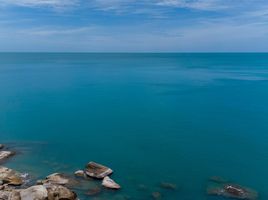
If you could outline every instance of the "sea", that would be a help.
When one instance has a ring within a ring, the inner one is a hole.
[[[111,178],[121,185],[121,189],[117,191],[101,188],[101,180],[91,180],[88,188],[76,188],[79,199],[108,200],[145,200],[156,199],[179,200],[222,200],[222,197],[209,195],[206,190],[212,183],[211,177],[257,190],[260,200],[268,200],[268,53],[262,53],[0,53],[0,143],[5,144],[7,148],[15,151],[16,155],[2,164],[19,172],[26,173],[35,180],[44,179],[47,175],[57,172],[72,175],[76,170],[83,169],[88,162],[93,161],[112,168],[114,172]],[[101,189],[100,193],[90,196],[86,194],[90,187]]]

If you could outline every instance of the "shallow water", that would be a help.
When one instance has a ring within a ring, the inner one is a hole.
[[[72,173],[76,170],[84,167],[87,162],[93,160],[109,166],[116,172],[112,176],[123,188],[119,192],[103,191],[100,196],[104,199],[120,199],[120,195],[125,195],[137,200],[150,199],[152,192],[160,191],[164,199],[203,200],[215,200],[220,198],[207,196],[206,192],[209,176],[220,176],[258,191],[262,200],[268,199],[267,183],[268,173],[268,54],[63,54],[13,54],[1,53],[0,61],[0,143],[6,143],[11,149],[15,149],[20,153],[4,164],[19,171],[28,172],[37,179],[55,172]],[[174,191],[166,190],[158,186],[162,181],[176,184],[178,189]],[[87,198],[81,195],[81,199]]]

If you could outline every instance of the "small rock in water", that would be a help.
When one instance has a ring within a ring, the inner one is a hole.
[[[110,178],[107,176],[103,179],[102,185],[107,188],[114,189],[120,189],[121,188],[119,184],[118,184]]]
[[[0,161],[1,161],[10,157],[15,154],[13,153],[15,152],[7,151],[0,151]]]
[[[107,167],[97,163],[93,162],[89,162],[86,167],[85,172],[88,176],[99,179],[101,179],[113,173],[113,170]]]
[[[101,193],[101,188],[96,186],[96,187],[89,189],[86,193],[86,195],[92,196],[99,195],[97,194]]]
[[[0,144],[0,149],[3,149],[4,147],[4,145],[2,144]]]
[[[160,185],[160,187],[164,189],[175,190],[177,189],[177,185],[172,183],[164,182],[163,181]]]
[[[258,197],[258,193],[255,191],[249,188],[244,187],[234,184],[225,184],[215,187],[209,187],[207,191],[209,195],[215,195],[222,196],[228,198],[240,199],[249,200],[256,200]]]
[[[85,175],[84,171],[82,170],[77,170],[74,174],[79,177],[84,177]]]
[[[152,198],[156,200],[160,200],[162,197],[161,193],[159,192],[153,192],[152,194]]]

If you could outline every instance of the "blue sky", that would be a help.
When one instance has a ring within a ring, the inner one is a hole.
[[[256,51],[268,51],[268,0],[263,0],[0,0],[0,51],[46,51],[113,52],[186,52],[193,51],[197,52]]]

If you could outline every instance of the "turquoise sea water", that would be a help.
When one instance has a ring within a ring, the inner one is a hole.
[[[117,192],[103,191],[99,197],[103,199],[121,199],[120,194],[135,200],[151,199],[151,192],[161,192],[162,199],[201,200],[216,200],[221,198],[207,196],[206,190],[210,176],[219,176],[252,188],[258,191],[262,200],[268,199],[267,181],[268,175],[268,54],[92,54],[0,53],[0,143],[7,143],[9,147],[19,151],[18,155],[4,164],[19,171],[28,172],[35,178],[41,178],[55,172],[71,173],[83,167],[87,162],[92,160],[109,166],[115,171],[112,178],[122,185],[122,190]],[[158,187],[161,182],[168,182],[176,184],[178,188],[175,192]],[[81,194],[80,199],[95,199]]]

